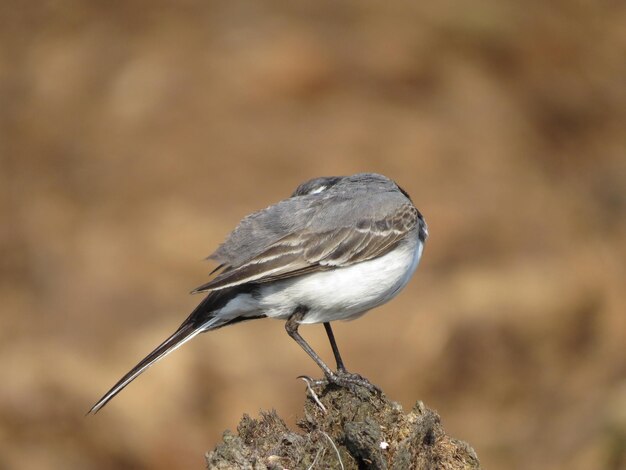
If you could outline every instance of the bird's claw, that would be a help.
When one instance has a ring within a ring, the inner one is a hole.
[[[309,376],[303,375],[301,375],[297,377],[297,378],[305,381],[309,387],[318,386],[325,386],[330,382],[326,379],[314,379]]]
[[[357,393],[359,388],[364,388],[371,392],[379,395],[382,394],[381,389],[359,374],[349,372],[345,371],[336,371],[331,375],[327,374],[324,379],[314,379],[308,376],[302,375],[298,377],[298,378],[306,381],[309,387],[325,387],[331,384],[350,390],[353,393]]]
[[[328,377],[328,380],[335,385],[348,389],[354,393],[357,392],[358,388],[364,388],[373,393],[380,394],[382,393],[381,389],[359,374],[347,372],[348,371],[337,371],[333,377]]]

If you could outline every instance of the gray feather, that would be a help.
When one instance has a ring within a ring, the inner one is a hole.
[[[261,283],[301,275],[305,273],[342,267],[373,258],[389,251],[410,231],[416,227],[419,214],[410,201],[398,188],[394,182],[383,176],[374,174],[360,174],[349,177],[319,178],[303,184],[294,192],[294,196],[244,218],[221,246],[209,257],[223,264],[223,271],[214,279],[192,291],[201,292],[226,288],[249,282]],[[314,191],[324,188],[320,193]]]

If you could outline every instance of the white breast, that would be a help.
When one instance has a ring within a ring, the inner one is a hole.
[[[406,241],[391,252],[379,258],[359,263],[349,267],[311,274],[262,285],[259,294],[255,296],[258,310],[269,317],[287,319],[298,306],[306,306],[308,311],[301,323],[316,323],[355,318],[369,310],[390,300],[406,285],[418,265],[424,245],[416,237]]]

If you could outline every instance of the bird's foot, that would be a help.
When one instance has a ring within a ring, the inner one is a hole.
[[[323,379],[314,379],[309,376],[303,375],[296,377],[299,379],[301,379],[305,381],[309,387],[324,387],[328,385],[329,384],[329,380],[325,378]]]
[[[348,372],[344,370],[339,370],[330,374],[326,374],[324,379],[313,379],[307,376],[299,376],[300,379],[304,379],[309,387],[325,387],[330,384],[347,389],[353,393],[358,393],[359,389],[364,388],[370,392],[381,395],[382,393],[381,389],[359,374]]]
[[[356,394],[359,388],[364,388],[371,392],[379,395],[382,394],[381,389],[359,374],[348,372],[344,370],[339,370],[331,376],[327,377],[328,382],[347,389]]]
[[[356,394],[359,388],[364,388],[373,393],[380,394],[382,393],[381,389],[359,374],[351,373],[344,371],[338,371],[327,375],[322,379],[316,379],[306,376],[299,376],[300,379],[304,379],[309,387],[325,387],[331,384],[347,389]]]

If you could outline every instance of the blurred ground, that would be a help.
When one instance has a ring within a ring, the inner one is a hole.
[[[422,263],[412,282],[398,299],[355,322],[337,325],[335,332],[349,368],[364,374],[407,407],[419,399],[439,411],[448,432],[474,446],[485,469],[626,469],[626,270],[626,10],[622,2],[594,1],[362,2],[84,1],[1,2],[0,9],[0,345],[0,469],[198,468],[225,428],[234,427],[242,413],[273,408],[294,422],[303,396],[298,374],[319,374],[313,362],[285,335],[282,322],[259,321],[221,330],[195,340],[141,377],[95,417],[82,416],[103,392],[178,325],[199,299],[185,294],[204,281],[211,266],[202,262],[242,216],[288,195],[298,183],[313,176],[376,171],[398,180],[426,216],[431,234]],[[322,327],[310,326],[302,332],[328,359],[330,354]]]

